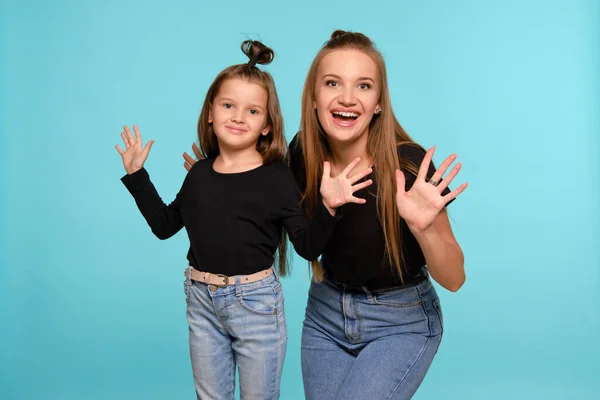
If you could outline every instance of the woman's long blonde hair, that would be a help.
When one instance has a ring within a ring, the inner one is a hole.
[[[395,202],[396,186],[395,171],[398,167],[415,175],[417,171],[416,165],[404,160],[399,160],[397,148],[402,144],[408,143],[418,146],[404,130],[394,115],[390,99],[385,62],[381,54],[374,46],[371,40],[362,33],[348,32],[336,30],[317,54],[310,68],[305,82],[302,99],[302,111],[300,141],[306,168],[306,188],[303,200],[309,216],[314,215],[318,200],[320,180],[322,173],[323,163],[331,157],[327,136],[320,123],[314,107],[318,68],[323,58],[332,51],[343,49],[354,49],[364,52],[375,62],[379,73],[379,86],[381,90],[379,102],[382,112],[374,116],[369,126],[367,149],[367,153],[373,161],[373,167],[377,177],[377,211],[384,232],[386,255],[389,262],[398,273],[401,280],[404,261],[401,242],[400,216]],[[312,261],[313,280],[322,280],[323,272],[318,261]]]

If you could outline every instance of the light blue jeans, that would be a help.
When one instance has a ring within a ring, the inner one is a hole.
[[[212,287],[200,282],[186,280],[185,287],[188,298],[187,317],[189,328],[189,346],[197,399],[230,400],[234,399],[235,380],[235,369],[238,365],[241,400],[265,400],[278,399],[280,392],[280,382],[287,342],[287,333],[284,312],[284,301],[281,284],[278,277],[274,274],[258,282],[241,284],[238,279],[235,285],[222,288]]]
[[[427,275],[422,281],[406,287],[374,292],[365,289],[351,292],[341,285],[326,280],[321,283],[312,283],[302,333],[302,370],[306,399],[311,400],[357,400],[410,399],[419,387],[438,349],[443,334],[443,322],[439,299]]]

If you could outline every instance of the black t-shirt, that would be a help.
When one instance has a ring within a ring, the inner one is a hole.
[[[161,239],[168,239],[185,226],[190,242],[188,261],[197,270],[228,275],[250,274],[264,269],[272,265],[282,231],[285,228],[298,254],[308,260],[313,260],[318,258],[340,218],[331,216],[323,204],[319,204],[318,212],[310,221],[301,207],[301,194],[291,170],[283,163],[276,162],[242,173],[220,174],[213,169],[214,158],[197,161],[187,175],[181,189],[172,203],[167,206],[160,198],[145,169],[123,177],[122,181],[134,198],[139,208],[155,235]]]
[[[387,288],[402,285],[396,269],[389,263],[385,250],[385,242],[383,230],[377,212],[377,175],[375,170],[368,178],[374,180],[372,185],[355,193],[356,197],[367,199],[365,204],[347,203],[340,208],[344,216],[333,233],[323,252],[321,262],[328,279],[356,288],[365,287],[373,289]],[[415,237],[402,218],[401,223],[401,242],[405,264],[404,277],[405,283],[418,278],[425,263],[422,251]],[[306,190],[306,181],[304,161],[301,148],[296,135],[290,144],[288,156],[290,165],[302,191]],[[410,160],[418,169],[426,153],[420,147],[407,144],[398,147],[398,154],[401,159]],[[416,177],[407,171],[403,171],[405,176],[405,187],[407,191],[413,186]],[[436,170],[432,162],[428,171],[427,178],[431,177]],[[442,194],[450,193],[447,188]]]

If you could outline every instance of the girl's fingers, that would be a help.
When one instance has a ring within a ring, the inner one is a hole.
[[[404,193],[405,191],[405,177],[402,171],[398,169],[396,171],[396,177],[397,191]]]
[[[360,173],[353,176],[349,178],[351,184],[353,184],[357,182],[362,179],[368,175],[372,173],[372,168],[368,168],[366,169]]]
[[[367,181],[359,183],[359,184],[352,186],[352,193],[365,188],[371,185],[374,182],[371,180],[367,180]]]
[[[329,162],[325,161],[323,167],[323,178],[330,178],[331,169],[330,164]]]
[[[357,204],[365,204],[366,202],[366,200],[361,198],[359,198],[352,196],[348,202],[354,203]]]
[[[134,125],[133,128],[135,133],[135,137],[136,143],[139,142],[141,146],[142,142],[141,135],[137,126],[138,125]]]
[[[123,156],[124,152],[117,143],[116,148],[116,149],[121,156],[122,154]]]
[[[154,140],[150,140],[146,145],[143,150],[144,156],[147,157],[149,153],[154,142]]]
[[[121,131],[121,136],[127,150],[130,147],[131,145],[128,138],[123,131],[122,133]]]
[[[124,126],[123,128],[125,132],[128,139],[129,139],[130,145],[134,145],[135,144],[135,140],[131,132],[128,127],[129,126]]]
[[[358,157],[352,161],[342,172],[341,175],[345,177],[347,177],[349,174],[360,161],[360,157]]]

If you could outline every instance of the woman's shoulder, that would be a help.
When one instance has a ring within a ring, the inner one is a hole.
[[[410,161],[418,165],[422,162],[423,158],[425,157],[426,151],[422,146],[415,142],[400,142],[397,146],[398,157],[402,160]]]

